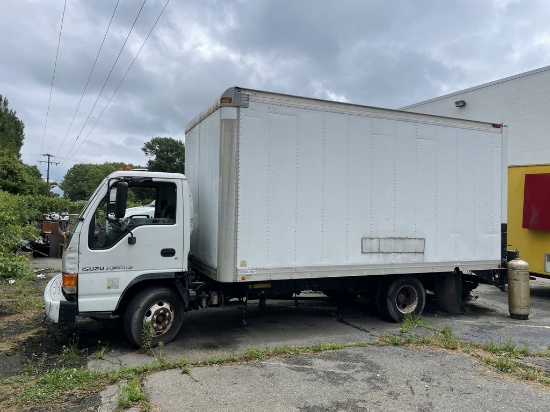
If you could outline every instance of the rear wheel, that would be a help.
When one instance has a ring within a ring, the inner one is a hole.
[[[167,288],[149,288],[141,291],[132,299],[125,312],[124,319],[124,326],[125,334],[132,344],[141,347],[145,344],[149,344],[149,338],[151,347],[156,347],[160,342],[167,343],[173,340],[179,331],[183,321],[183,315],[184,311],[182,299],[173,289]]]
[[[424,309],[425,301],[425,291],[423,285],[417,278],[410,276],[403,276],[395,278],[393,281],[382,281],[379,287],[376,300],[378,309],[382,316],[390,321],[397,322],[403,320],[405,316],[409,314],[416,315],[420,315]]]

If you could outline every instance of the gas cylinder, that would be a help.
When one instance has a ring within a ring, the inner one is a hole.
[[[510,316],[515,319],[519,319],[523,320],[528,319],[530,312],[530,289],[529,268],[528,263],[518,258],[508,262],[508,299]]]

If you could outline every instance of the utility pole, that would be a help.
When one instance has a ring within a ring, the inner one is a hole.
[[[50,158],[55,156],[46,153],[41,156],[47,156],[49,160],[45,161],[39,161],[39,163],[47,163],[47,183],[49,187],[50,164],[60,165],[59,164],[59,162],[54,162],[50,161]]]

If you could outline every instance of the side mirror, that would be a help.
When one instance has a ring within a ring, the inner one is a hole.
[[[123,218],[125,216],[127,200],[128,190],[128,182],[118,182],[117,187],[116,197],[114,214],[117,219]]]

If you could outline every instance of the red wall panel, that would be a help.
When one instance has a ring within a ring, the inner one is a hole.
[[[550,174],[525,174],[523,212],[523,222],[522,227],[527,229],[544,230],[550,231]]]

